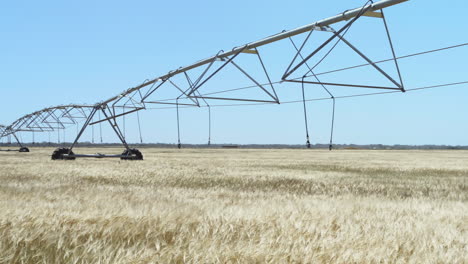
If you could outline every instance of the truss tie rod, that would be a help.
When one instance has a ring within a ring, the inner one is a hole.
[[[385,87],[379,86],[358,85],[352,84],[341,84],[335,83],[319,82],[309,81],[291,80],[283,80],[286,82],[304,83],[313,84],[327,85],[336,86],[355,87],[358,88],[365,88],[382,89],[395,90],[399,90],[400,92],[400,88]]]
[[[205,59],[184,67],[182,67],[133,88],[131,88],[126,91],[101,103],[105,104],[113,101],[121,97],[141,89],[142,88],[162,80],[165,80],[173,76],[210,63],[215,60],[221,58],[229,57],[238,53],[244,50],[249,50],[297,35],[316,29],[321,29],[324,27],[340,22],[345,21],[357,16],[364,8],[365,11],[368,7],[368,12],[371,12],[383,9],[410,0],[382,0],[375,3],[349,10],[342,13],[307,25],[291,30],[282,32],[268,37],[258,41],[252,42],[242,46],[236,47],[229,51],[218,54],[209,58]]]
[[[99,120],[94,122],[92,122],[88,125],[93,125],[110,120],[115,119],[115,118],[127,115],[141,110],[146,108],[136,108],[136,109],[129,111],[128,111],[124,113],[111,116],[104,119]]]

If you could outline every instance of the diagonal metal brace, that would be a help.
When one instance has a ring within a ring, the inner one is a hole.
[[[333,34],[337,37],[344,43],[350,47],[354,51],[365,60],[378,71],[394,84],[401,90],[402,88],[403,90],[402,84],[398,83],[375,63],[366,56],[358,49],[343,37],[334,30],[333,29]]]

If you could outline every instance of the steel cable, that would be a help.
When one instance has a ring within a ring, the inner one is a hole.
[[[468,46],[468,43],[464,43],[445,47],[426,51],[415,53],[405,55],[396,57],[397,60],[419,56],[433,53],[461,47]],[[317,76],[329,74],[342,71],[363,67],[371,65],[367,63],[366,64],[362,64],[333,70],[324,72],[316,73],[314,74]],[[256,88],[256,85],[248,86],[230,89],[215,92],[207,93],[203,94],[202,96],[217,94],[231,92],[240,90]],[[389,58],[391,59],[386,59],[374,62],[376,64],[382,63],[394,60],[394,58]],[[157,100],[162,102],[165,101],[175,101],[175,97],[170,99]],[[282,81],[275,81],[270,84],[279,84],[284,82]],[[299,77],[298,78],[294,78],[291,80],[299,80],[303,77]],[[267,85],[270,83],[264,83],[261,85]],[[314,75],[307,75],[307,77],[311,77]]]
[[[438,88],[442,87],[459,85],[464,84],[468,84],[468,81],[461,81],[463,82],[458,82],[443,84],[428,86],[414,88],[410,89],[406,89],[406,92],[416,91],[430,89]],[[361,97],[377,95],[397,93],[403,93],[399,91],[390,91],[371,93],[356,94],[352,95],[336,96],[335,99],[340,99],[357,97]],[[264,105],[272,105],[272,103],[247,103],[243,104],[233,104],[215,105],[211,105],[211,107],[232,107],[241,106]],[[321,98],[314,98],[306,99],[305,102],[314,101],[330,100],[333,98],[327,97]],[[302,103],[302,100],[293,100],[289,101],[284,101],[280,103],[283,104]],[[149,110],[172,109],[176,107],[157,107],[155,108],[146,108]],[[190,108],[189,106],[180,108]],[[205,106],[199,106],[202,107],[207,107]]]

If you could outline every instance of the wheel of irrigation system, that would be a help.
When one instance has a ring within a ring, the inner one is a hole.
[[[19,150],[19,152],[25,152],[23,153],[30,152],[29,148],[25,147],[21,147]]]
[[[53,153],[51,157],[52,160],[75,160],[75,157],[64,156],[66,155],[64,154],[68,154],[73,155],[74,153],[67,148],[57,148]]]
[[[125,150],[122,154],[121,160],[143,160],[143,156],[141,152],[137,149],[127,149],[129,150]]]

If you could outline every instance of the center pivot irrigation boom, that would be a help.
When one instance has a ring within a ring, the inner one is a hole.
[[[280,100],[275,90],[274,83],[269,76],[266,65],[258,48],[283,40],[290,42],[294,48],[294,56],[281,77],[281,82],[300,83],[302,90],[306,130],[307,146],[310,147],[304,89],[304,85],[317,85],[327,92],[333,102],[333,121],[334,117],[335,98],[327,86],[338,86],[360,88],[383,89],[405,92],[398,63],[388,29],[384,14],[382,9],[404,2],[409,0],[383,0],[375,3],[369,1],[361,7],[346,11],[340,14],[291,30],[282,32],[260,40],[236,47],[229,51],[220,51],[215,55],[187,66],[176,69],[154,79],[148,80],[137,86],[109,99],[90,106],[69,106],[40,111],[20,119],[8,128],[9,133],[20,131],[44,131],[63,128],[64,118],[75,124],[75,118],[65,113],[71,108],[82,112],[79,118],[83,118],[84,122],[71,146],[67,148],[60,148],[54,151],[52,159],[72,160],[81,157],[114,157],[131,160],[140,160],[144,158],[138,149],[130,148],[117,121],[118,118],[146,109],[148,104],[155,104],[174,105],[177,109],[177,121],[179,125],[179,106],[190,107],[210,107],[207,100],[222,100],[280,104]],[[339,43],[343,43],[348,47],[391,84],[386,86],[368,85],[349,83],[321,82],[314,70],[335,47]],[[389,46],[393,55],[392,60],[399,77],[395,79],[344,37],[352,25],[360,18],[365,16],[383,21]],[[99,124],[104,122],[108,123],[126,149],[121,155],[114,155],[96,154],[92,155],[74,154],[73,149],[88,126]],[[202,91],[208,81],[228,68],[233,69],[251,82],[253,87],[264,96],[263,99],[248,97],[224,97],[212,96],[223,92],[219,91],[207,93]],[[305,47],[314,31],[323,32],[331,35],[312,52],[306,52]],[[254,65],[267,81],[266,85],[260,83],[251,70],[241,66],[238,60],[247,56],[250,58],[250,66]],[[168,86],[179,94],[171,99],[159,98],[156,91]],[[318,63],[311,64],[311,58],[315,59],[328,46],[333,46]],[[305,33],[305,39],[299,46],[294,42],[292,37]],[[340,22],[345,23],[339,29],[335,29],[331,26]],[[49,118],[58,123],[57,127],[52,125]],[[55,115],[56,111],[63,113],[60,117]],[[330,150],[333,143],[330,139]],[[300,73],[299,77],[293,76]],[[333,134],[333,122],[331,136]]]
[[[59,105],[61,106],[49,107],[24,116],[18,119],[8,126],[0,126],[0,138],[9,137],[14,137],[20,147],[19,152],[29,152],[29,149],[23,145],[17,135],[18,133],[25,132],[29,132],[33,133],[38,132],[58,132],[64,129],[69,125],[78,124],[81,119],[86,119],[89,114],[89,109],[93,109],[93,106],[81,105]],[[10,152],[14,150],[6,150]]]
[[[24,146],[23,145],[17,136],[14,132],[10,132],[8,128],[6,126],[2,125],[0,125],[0,138],[8,137],[9,136],[14,138],[19,146],[19,149],[0,149],[0,151],[4,151],[11,152],[9,151],[24,152],[29,152],[29,148],[28,148]]]

